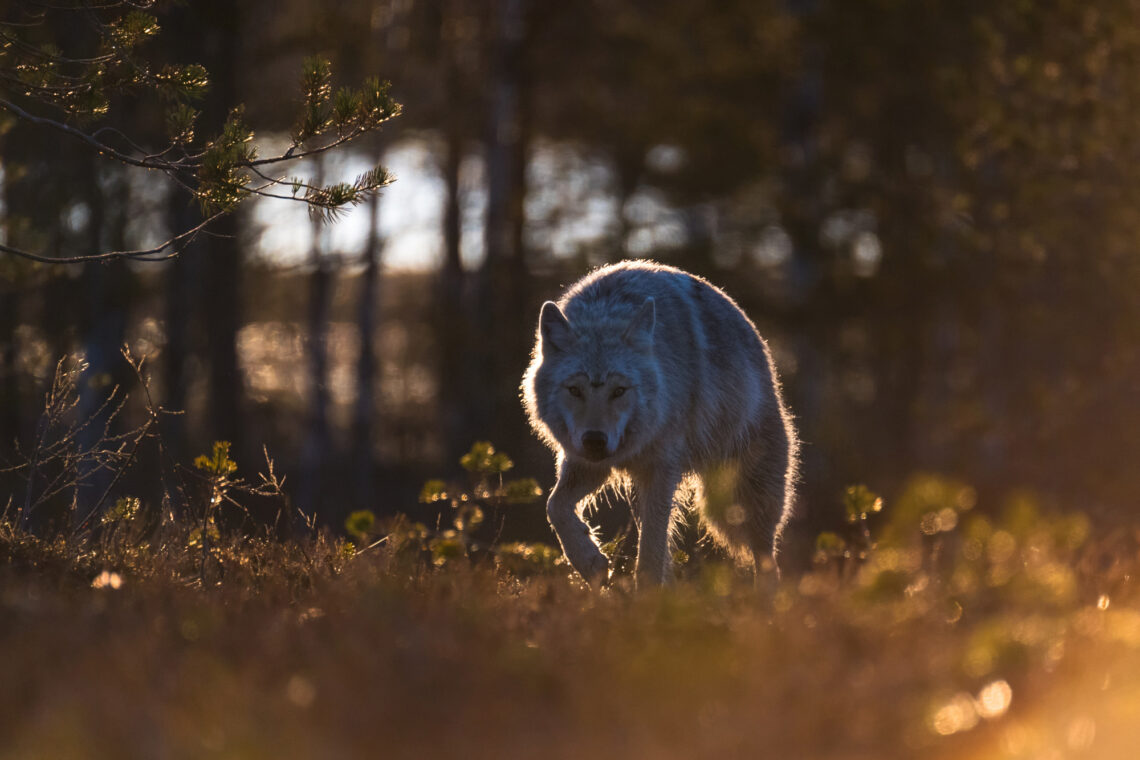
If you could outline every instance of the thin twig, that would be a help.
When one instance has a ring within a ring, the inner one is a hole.
[[[0,243],[0,251],[42,263],[59,264],[69,264],[106,261],[117,259],[128,259],[142,261],[162,261],[171,259],[179,255],[181,248],[165,253],[162,252],[184,241],[191,241],[208,226],[226,213],[220,210],[196,226],[176,236],[153,248],[127,251],[114,251],[97,254],[63,257],[44,256]]]
[[[46,126],[66,134],[87,144],[102,155],[106,155],[126,164],[142,168],[166,170],[170,171],[187,168],[168,162],[156,162],[139,159],[121,152],[94,138],[81,130],[54,119],[34,115],[14,103],[5,99],[0,99],[0,108],[7,110],[16,116],[37,125]]]
[[[100,509],[108,496],[129,468],[137,453],[139,445],[147,435],[154,420],[149,419],[139,430],[139,435],[135,438],[130,452],[125,461],[117,470],[113,478],[77,529],[80,530],[84,529],[92,518],[100,513]]]

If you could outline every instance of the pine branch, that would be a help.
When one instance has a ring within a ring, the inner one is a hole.
[[[157,74],[131,56],[135,47],[158,33],[158,20],[144,11],[154,4],[148,0],[37,2],[14,21],[0,21],[0,109],[27,123],[63,134],[106,158],[131,167],[159,171],[198,199],[205,221],[152,248],[63,257],[49,256],[0,243],[0,252],[43,263],[74,263],[120,259],[151,261],[170,259],[221,215],[231,212],[250,195],[305,202],[315,214],[332,218],[345,206],[358,204],[393,180],[381,166],[348,182],[313,187],[293,178],[272,177],[263,168],[321,155],[373,131],[400,114],[401,106],[389,96],[389,84],[370,78],[359,89],[343,88],[333,92],[330,62],[316,56],[305,61],[301,85],[301,119],[294,131],[292,145],[282,154],[258,158],[253,141],[253,131],[243,123],[240,107],[232,111],[219,133],[196,151],[190,149],[199,112],[189,104],[203,95],[209,85],[207,72],[201,65],[164,66]],[[111,96],[145,87],[167,105],[166,130],[171,143],[159,150],[144,148],[120,130],[107,126],[88,131],[79,122],[105,116],[111,109]],[[72,58],[51,43],[38,44],[22,39],[22,29],[43,26],[53,13],[76,14],[97,34],[99,54]],[[63,119],[37,113],[31,103],[63,111]],[[271,192],[271,188],[288,184],[292,189],[291,197]]]

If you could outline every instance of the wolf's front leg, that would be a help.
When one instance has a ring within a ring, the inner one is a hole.
[[[640,531],[636,564],[636,580],[639,588],[660,585],[665,581],[669,565],[669,529],[673,499],[681,479],[679,472],[673,472],[667,467],[660,467],[635,481],[638,487],[638,509],[640,516]]]
[[[609,469],[573,463],[564,457],[560,457],[557,482],[550,494],[547,505],[548,518],[571,565],[591,586],[596,586],[605,580],[609,568],[608,561],[599,549],[586,525],[578,514],[578,504],[603,486],[609,476]]]

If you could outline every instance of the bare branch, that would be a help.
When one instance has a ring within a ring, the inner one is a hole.
[[[62,122],[49,118],[36,116],[13,103],[4,99],[0,99],[0,108],[7,110],[16,116],[32,123],[52,128],[86,143],[97,151],[101,155],[105,155],[127,164],[143,168],[167,170],[172,171],[180,168],[184,168],[170,162],[157,162],[138,159],[123,153],[95,139],[83,131]]]
[[[217,212],[196,226],[167,240],[155,248],[125,251],[114,251],[96,254],[65,257],[54,257],[37,254],[0,243],[0,251],[41,263],[60,264],[69,264],[126,259],[142,261],[164,261],[178,256],[181,250],[178,244],[191,241],[211,224],[225,214],[225,212]]]

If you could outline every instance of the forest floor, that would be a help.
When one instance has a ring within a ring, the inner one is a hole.
[[[194,529],[105,530],[97,537],[42,539],[0,522],[0,758],[341,758],[366,757],[581,758],[585,757],[896,758],[1136,758],[1140,724],[1140,531],[1098,529],[1079,516],[1040,515],[1028,504],[1014,504],[994,518],[937,506],[947,489],[932,480],[912,534],[887,525],[869,551],[822,544],[816,572],[760,591],[746,573],[712,560],[680,567],[681,580],[661,591],[633,592],[626,577],[595,593],[542,555],[433,552],[410,531],[361,552],[342,540],[320,535],[302,542],[216,536],[205,553]]]

